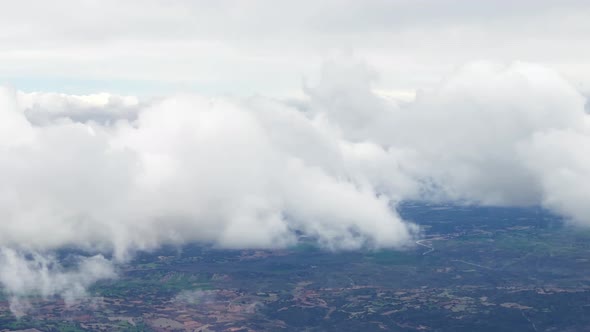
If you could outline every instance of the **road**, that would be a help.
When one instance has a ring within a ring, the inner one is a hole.
[[[426,240],[420,240],[416,241],[416,244],[427,248],[430,249],[422,253],[422,255],[425,255],[435,250],[434,247],[431,246],[426,244],[423,244],[422,241],[428,241]]]

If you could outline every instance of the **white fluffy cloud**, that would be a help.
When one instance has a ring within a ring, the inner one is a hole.
[[[53,289],[31,287],[40,276],[69,280],[85,274],[86,268],[81,262],[78,272],[48,270],[38,257],[19,256],[18,252],[45,252],[68,246],[113,254],[116,261],[126,260],[133,251],[154,249],[165,243],[178,244],[196,241],[223,247],[283,247],[295,243],[300,235],[308,236],[327,248],[402,247],[409,244],[418,231],[415,226],[401,220],[391,205],[405,199],[467,201],[482,204],[519,205],[542,205],[583,225],[590,225],[590,214],[586,202],[590,169],[590,122],[582,95],[562,77],[543,66],[521,63],[507,65],[479,62],[465,66],[434,88],[419,93],[413,102],[396,102],[373,92],[374,72],[366,65],[349,59],[327,63],[317,84],[305,88],[306,99],[282,102],[265,97],[238,98],[210,98],[193,94],[181,94],[141,102],[134,98],[105,95],[77,96],[54,94],[29,94],[5,89],[0,92],[0,162],[0,246],[5,247],[3,259],[27,276],[20,285],[11,281],[10,267],[0,273],[2,284],[17,297],[25,293],[65,294],[71,291],[58,285]],[[82,287],[111,274],[101,272],[78,283]]]
[[[585,130],[574,130],[570,129],[558,130],[552,130],[535,134],[531,139],[520,146],[519,152],[538,182],[543,191],[542,204],[558,213],[570,218],[574,223],[584,226],[590,225],[590,206],[587,201],[590,196],[590,116],[586,115],[584,120],[580,118],[580,126],[585,126]]]
[[[421,164],[423,177],[432,177],[453,199],[466,199],[489,204],[538,204],[546,194],[526,159],[519,155],[519,146],[532,139],[534,135],[553,130],[581,130],[587,115],[584,111],[584,99],[572,86],[553,71],[536,65],[517,63],[507,66],[484,63],[476,63],[463,68],[454,76],[446,80],[434,91],[425,93],[417,99],[399,119],[399,136],[394,134],[394,140],[403,140],[402,145],[415,146],[425,160]]]
[[[357,148],[367,145],[378,159],[361,163],[363,169],[358,171],[371,180],[377,191],[388,193],[389,197],[448,200],[500,205],[543,205],[582,224],[590,224],[590,214],[586,207],[588,169],[587,146],[590,118],[584,107],[586,100],[576,88],[554,71],[542,66],[518,62],[508,65],[485,62],[475,62],[462,67],[434,88],[420,92],[413,102],[400,104],[384,99],[372,92],[372,73],[361,62],[346,62],[340,63],[329,63],[318,86],[310,89],[308,111],[321,117]]]
[[[16,93],[5,89],[2,93],[3,136],[0,154],[3,182],[1,214],[5,220],[0,238],[3,244],[31,246],[36,249],[55,248],[64,244],[114,250],[123,258],[130,248],[152,248],[164,242],[204,241],[229,246],[274,246],[292,243],[294,231],[310,235],[330,247],[397,246],[409,238],[413,230],[387,209],[388,202],[411,198],[464,200],[487,204],[556,204],[552,169],[574,167],[573,176],[584,177],[586,159],[578,157],[589,129],[584,97],[555,72],[537,65],[517,63],[507,66],[483,62],[465,66],[435,88],[419,93],[414,102],[398,104],[372,92],[373,74],[366,64],[348,61],[327,63],[318,84],[305,89],[308,98],[294,106],[262,97],[246,99],[208,98],[188,93],[142,103],[132,97]],[[110,121],[99,121],[87,114],[95,114]],[[39,237],[52,229],[56,236]]]
[[[141,110],[136,120],[131,121],[122,116],[113,124],[107,125],[93,121],[81,122],[68,116],[67,109],[60,117],[50,118],[42,126],[30,123],[28,105],[44,105],[35,101],[18,109],[13,92],[4,91],[3,98],[10,107],[2,110],[2,116],[22,124],[22,128],[2,141],[4,148],[0,153],[3,186],[0,213],[2,217],[0,243],[27,249],[44,250],[70,245],[94,249],[114,250],[118,258],[124,258],[129,250],[154,248],[164,243],[181,243],[194,240],[232,247],[274,247],[294,243],[296,232],[311,236],[330,248],[388,247],[404,245],[412,237],[413,226],[404,223],[389,209],[387,197],[381,197],[359,167],[351,164],[359,158],[352,152],[355,145],[296,110],[268,100],[244,102],[207,98],[193,95],[179,95],[158,101]],[[28,140],[17,145],[12,138],[26,136]]]

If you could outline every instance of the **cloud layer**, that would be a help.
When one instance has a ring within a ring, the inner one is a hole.
[[[320,60],[333,53],[353,51],[369,61],[382,73],[380,87],[387,90],[431,87],[463,63],[477,59],[492,59],[496,61],[525,60],[553,66],[587,89],[590,83],[590,70],[587,65],[590,4],[584,0],[531,0],[486,2],[465,0],[410,1],[404,0],[319,0],[284,3],[268,0],[251,0],[247,2],[232,0],[205,1],[201,0],[129,0],[123,3],[113,0],[92,1],[58,0],[43,2],[23,0],[9,3],[0,14],[0,77],[4,83],[12,83],[29,90],[89,92],[105,89],[127,93],[159,93],[189,88],[210,93],[238,93],[244,95],[255,93],[290,94],[298,90],[301,75],[314,75]]]
[[[293,244],[296,232],[316,238],[320,243],[333,248],[386,247],[403,245],[411,237],[412,227],[404,223],[389,209],[387,197],[379,197],[370,183],[357,171],[347,169],[344,158],[354,158],[339,146],[348,143],[297,111],[267,100],[253,101],[251,106],[225,100],[215,100],[193,95],[179,95],[156,102],[140,111],[135,121],[129,121],[123,116],[114,124],[105,125],[90,119],[85,122],[73,120],[69,111],[41,125],[35,125],[26,117],[36,115],[17,107],[19,95],[5,90],[2,97],[6,105],[2,113],[11,130],[5,134],[0,154],[3,181],[1,214],[3,219],[0,244],[39,250],[58,248],[66,245],[113,251],[122,260],[130,250],[155,248],[163,243],[180,243],[197,240],[228,247],[272,247]]]
[[[125,261],[135,250],[150,250],[165,244],[179,244],[196,241],[222,247],[282,247],[294,244],[303,235],[330,249],[399,248],[410,244],[419,231],[415,225],[402,221],[391,206],[404,199],[441,200],[501,205],[542,205],[582,225],[590,225],[590,212],[585,201],[590,192],[590,121],[585,109],[585,99],[573,86],[549,68],[523,63],[505,65],[483,62],[466,65],[431,90],[421,91],[412,102],[391,100],[373,92],[374,72],[364,63],[347,59],[325,63],[319,83],[303,88],[306,96],[303,100],[276,100],[268,97],[236,98],[213,98],[187,93],[141,102],[135,98],[104,95],[77,96],[18,92],[8,89],[0,90],[0,244],[6,268],[0,271],[0,282],[15,296],[36,292],[49,295],[69,294],[64,284],[85,285],[113,274],[99,255],[79,263],[78,271],[52,270],[43,253],[65,247],[76,247],[92,252],[114,253],[114,261]],[[14,278],[13,268],[27,277]],[[58,286],[44,286],[45,281]]]

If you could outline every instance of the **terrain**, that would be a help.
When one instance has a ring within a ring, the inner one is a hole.
[[[579,331],[590,330],[590,231],[571,227],[563,220],[539,208],[512,208],[435,205],[407,202],[397,208],[403,218],[419,224],[423,230],[422,238],[413,245],[402,250],[377,250],[332,252],[316,247],[312,239],[303,239],[297,247],[281,250],[225,250],[199,245],[162,248],[155,252],[138,254],[134,260],[121,268],[119,278],[98,283],[88,290],[89,298],[73,303],[65,303],[61,298],[28,298],[31,306],[26,315],[17,318],[9,311],[9,300],[6,295],[0,295],[0,331],[192,331]]]

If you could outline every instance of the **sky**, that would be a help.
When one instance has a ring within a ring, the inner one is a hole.
[[[366,61],[380,74],[375,89],[406,92],[431,87],[465,63],[475,60],[506,62],[517,60],[548,65],[584,89],[588,90],[590,71],[585,64],[590,52],[586,38],[590,31],[590,24],[587,19],[590,9],[586,1],[557,1],[533,0],[511,1],[425,0],[315,1],[279,2],[267,0],[237,1],[161,1],[61,0],[46,2],[24,0],[9,3],[0,14],[0,81],[23,90],[85,94],[99,91],[122,94],[160,95],[181,90],[212,94],[271,94],[275,96],[299,95],[302,81],[315,79],[322,62],[340,54],[353,54]]]
[[[423,229],[399,216],[395,207],[404,200],[442,203],[505,206],[539,206],[563,217],[567,224],[582,228],[590,227],[590,118],[587,101],[590,67],[586,63],[590,46],[585,40],[590,28],[589,5],[582,1],[295,1],[68,1],[10,2],[0,13],[0,247],[0,283],[11,299],[14,315],[26,315],[28,295],[60,296],[70,303],[86,296],[86,288],[98,280],[117,277],[117,268],[141,251],[196,242],[220,248],[283,248],[295,245],[302,234],[327,250],[408,249],[423,235]],[[80,252],[77,263],[63,268],[55,252],[70,247]]]

